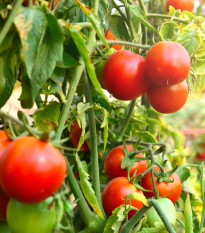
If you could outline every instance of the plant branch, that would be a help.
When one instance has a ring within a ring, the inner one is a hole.
[[[201,221],[200,226],[199,233],[202,233],[203,231],[204,224],[205,214],[205,198],[203,201],[203,208]],[[205,197],[205,192],[204,195]]]
[[[144,4],[143,0],[138,0],[139,4],[141,8],[145,14],[147,13],[146,8]]]
[[[100,0],[94,0],[94,14],[98,15],[99,1]]]
[[[167,19],[171,19],[178,22],[186,24],[190,23],[189,22],[180,18],[169,15],[158,14],[152,13],[147,13],[146,16],[148,18],[156,18]]]
[[[3,118],[8,119],[17,124],[21,127],[25,129],[25,126],[22,121],[19,120],[11,115],[0,110],[0,117]]]
[[[114,0],[112,1],[114,5],[114,6],[117,10],[121,16],[127,24],[128,26],[128,21],[124,14],[120,8],[116,3]]]
[[[127,16],[127,23],[130,30],[132,40],[134,40],[136,38],[136,34],[132,21],[129,8],[128,9],[128,4],[127,0],[124,0],[125,8]]]

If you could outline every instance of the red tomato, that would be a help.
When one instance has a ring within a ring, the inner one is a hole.
[[[116,52],[109,56],[104,66],[103,73],[103,79],[104,87],[116,98],[122,100],[131,100],[136,98],[140,96],[145,93],[149,86],[149,82],[146,77],[144,67],[145,63],[144,58],[130,51],[126,50],[122,50]]]
[[[202,153],[197,153],[196,155],[196,159],[202,161],[204,161],[205,159],[205,151]]]
[[[22,5],[26,7],[27,5],[28,7],[28,0],[24,0],[22,4]],[[36,0],[31,1],[34,3],[35,1]]]
[[[179,10],[184,11],[186,11],[184,10],[192,12],[194,9],[194,0],[167,0],[166,5],[167,11],[169,11],[169,6],[171,6],[175,8],[175,10],[181,9]]]
[[[148,52],[145,59],[145,66],[147,75],[151,82],[156,84],[159,85],[165,86],[170,85],[174,85],[181,82],[186,79],[189,73],[190,67],[190,59],[189,55],[184,47],[180,44],[176,42],[170,41],[163,41],[156,43]]]
[[[6,214],[7,206],[9,201],[9,197],[5,195],[5,194],[1,188],[0,189],[0,220],[6,220]]]
[[[108,40],[114,40],[118,41],[119,40],[115,37],[114,36],[110,31],[109,29],[108,29],[105,34],[105,38]],[[112,47],[117,50],[121,50],[123,47],[123,45],[113,45]]]
[[[57,191],[57,190],[61,185],[65,177],[66,173],[66,162],[64,157],[61,152],[46,142],[37,139],[33,137],[28,136],[26,137],[19,138],[12,142],[7,148],[0,159],[0,177],[2,188],[6,195],[19,201],[25,203],[37,203],[45,199]]]
[[[131,193],[135,192],[144,194],[143,193],[142,191],[137,189],[127,178],[123,177],[117,177],[110,181],[106,186],[102,194],[102,201],[103,207],[107,216],[111,216],[112,215],[112,211],[118,207],[119,206],[124,204],[124,200],[123,199],[130,193]],[[131,205],[139,209],[143,206],[143,203],[137,200],[132,199],[131,201]],[[129,210],[128,216],[129,218],[133,216],[136,212],[135,210],[131,210],[130,212]],[[127,201],[127,204],[129,204],[129,201]]]
[[[0,158],[1,156],[5,150],[8,145],[12,142],[7,136],[5,132],[6,131],[0,130]]]
[[[149,102],[153,108],[157,111],[161,113],[173,113],[179,111],[184,105],[185,104],[188,97],[188,86],[185,80],[183,82],[172,86],[168,86],[164,87],[153,84],[151,85],[146,94]]]
[[[181,181],[179,177],[176,173],[174,173],[168,178],[171,180],[175,180],[171,183],[168,183],[163,181],[158,183],[157,178],[154,174],[155,180],[155,185],[159,192],[159,196],[162,197],[167,196],[165,197],[169,199],[174,203],[175,203],[181,195],[182,187]],[[153,190],[153,185],[151,176],[151,172],[149,171],[142,179],[141,186],[147,190]],[[154,191],[150,191],[152,192],[144,192],[144,195],[147,197],[154,197],[155,195]],[[160,170],[160,168],[159,167],[155,167],[154,169],[159,172]],[[165,168],[165,172],[170,171],[170,169],[169,168]]]
[[[125,156],[123,146],[118,146],[114,148],[107,154],[107,155],[105,159],[104,166],[106,176],[110,179],[112,179],[116,177],[127,177],[128,175],[128,173],[126,169],[122,169],[121,166],[121,162],[122,160]],[[130,177],[132,177],[135,171],[136,169],[137,171],[136,175],[143,173],[146,169],[147,167],[146,160],[141,160],[143,161],[136,161],[130,171]],[[130,151],[134,148],[132,146],[128,145],[126,145],[128,151]],[[141,153],[135,156],[138,157],[142,158],[145,156]]]
[[[78,146],[79,141],[81,136],[82,131],[78,124],[77,120],[75,120],[73,124],[71,126],[69,136],[70,142],[71,142],[73,146],[77,148]],[[85,141],[81,147],[80,150],[83,151],[90,151],[90,150],[86,141]]]

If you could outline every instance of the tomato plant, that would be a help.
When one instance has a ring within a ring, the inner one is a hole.
[[[81,136],[82,131],[78,124],[77,119],[71,126],[69,134],[69,137],[70,141],[73,145],[73,146],[77,148],[78,146],[79,141]],[[88,151],[90,150],[86,141],[85,141],[81,147],[80,150],[83,151]]]
[[[108,29],[105,34],[105,38],[108,40],[117,40],[115,41],[119,40],[113,35],[109,29]],[[112,47],[117,50],[121,50],[123,47],[123,45],[113,45]]]
[[[121,166],[121,162],[122,160],[125,156],[123,146],[118,146],[114,148],[107,154],[107,155],[105,159],[104,166],[106,176],[110,179],[112,179],[116,177],[127,177],[128,175],[128,173],[126,169],[122,169]],[[135,171],[136,171],[136,175],[138,175],[145,171],[147,167],[146,160],[142,160],[140,161],[136,161],[130,170],[130,177],[132,177],[133,176]],[[133,147],[129,145],[126,145],[127,150],[130,151],[134,148]],[[138,157],[143,158],[144,157],[142,153],[139,153],[139,154],[135,156]]]
[[[169,175],[170,183],[168,182],[163,181],[158,183],[156,175],[154,176],[155,178],[155,183],[156,187],[159,192],[159,196],[161,197],[165,197],[169,199],[174,203],[177,201],[181,194],[182,189],[182,185],[181,181],[179,177],[176,173],[173,173],[170,177]],[[141,186],[147,190],[152,190],[151,192],[145,192],[145,194],[147,197],[151,197],[155,196],[155,194],[153,190],[153,186],[151,174],[151,173],[149,170],[142,179]],[[159,167],[155,167],[154,169],[159,172],[160,170],[160,168]],[[166,172],[170,170],[169,168],[165,168],[165,172]]]
[[[169,6],[171,6],[175,8],[176,10],[180,9],[182,11],[186,11],[184,10],[192,12],[194,9],[194,0],[167,0],[166,3],[167,11],[169,11]]]
[[[112,211],[119,206],[124,204],[125,203],[123,199],[125,199],[126,195],[127,195],[133,192],[142,193],[143,195],[143,192],[142,191],[137,189],[127,178],[123,177],[118,177],[113,179],[106,185],[106,186],[102,193],[102,201],[103,207],[107,216],[111,216],[112,215]],[[143,206],[143,203],[137,200],[133,199],[131,201],[131,205],[139,209]],[[128,214],[129,217],[131,217],[137,212],[134,210],[130,210]],[[127,204],[129,204],[129,201],[127,201]]]
[[[48,199],[44,201],[37,204],[27,204],[19,202],[13,199],[10,199],[7,210],[7,219],[9,227],[13,233],[21,233],[25,232],[30,233],[37,233],[35,232],[44,233],[50,233],[53,231],[56,221],[56,211],[55,204],[53,203]]]
[[[5,194],[1,188],[0,189],[0,220],[6,220],[6,211],[9,199],[9,197],[5,195]]]
[[[188,88],[186,81],[182,81],[184,82],[171,86],[164,86],[166,87],[155,85],[157,84],[152,84],[146,93],[149,102],[154,109],[161,113],[173,113],[178,111],[183,107],[187,100],[189,91]]]
[[[39,202],[43,200],[53,194],[61,185],[65,177],[66,173],[66,163],[64,158],[60,151],[55,148],[46,142],[41,141],[33,137],[24,137],[17,139],[11,143],[2,156],[0,160],[1,180],[1,184],[4,192],[10,197],[14,198],[19,201],[26,203],[34,203]]]
[[[161,198],[157,200],[158,203],[161,208],[171,224],[174,225],[175,225],[176,221],[176,210],[173,203],[167,198]],[[154,207],[153,207],[149,209],[146,214],[147,218],[147,223],[150,227],[154,227],[156,222],[162,223],[162,221],[155,209]]]
[[[146,56],[145,61],[146,72],[151,82],[156,84],[159,85],[165,86],[170,85],[174,85],[179,83],[186,79],[189,73],[190,67],[190,58],[188,53],[184,47],[180,44],[176,42],[170,41],[163,41],[156,43],[148,52]]]
[[[104,66],[103,73],[103,82],[105,89],[109,91],[115,98],[122,100],[129,100],[134,99],[140,96],[145,93],[149,86],[149,83],[146,77],[144,69],[144,58],[136,54],[126,50],[121,50],[123,51],[118,51],[109,56]]]

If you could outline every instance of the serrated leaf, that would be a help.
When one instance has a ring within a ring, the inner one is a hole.
[[[137,132],[135,136],[138,137],[140,137],[142,141],[151,143],[155,143],[156,141],[155,136],[149,132],[138,132],[138,134]]]
[[[179,177],[182,183],[187,180],[190,176],[190,169],[184,166],[179,166],[176,171],[176,173]]]
[[[142,193],[134,192],[131,193],[127,195],[126,195],[125,199],[132,199],[142,202],[144,205],[149,206],[146,198]]]
[[[193,225],[192,210],[190,201],[190,197],[188,193],[186,200],[184,209],[185,225],[185,229],[186,233],[193,233]]]
[[[80,34],[76,29],[70,28],[69,30],[74,41],[84,62],[90,79],[93,85],[102,96],[106,99],[107,99],[106,95],[104,93],[101,88],[101,86],[96,76],[95,69],[95,68],[90,59],[89,55],[85,42],[83,38]]]
[[[39,109],[36,111],[35,112],[33,116],[35,124],[39,129],[40,130],[44,132],[48,132],[53,130],[57,127],[58,123],[58,121],[60,113],[60,104],[57,102],[50,102],[49,104],[44,107]]]
[[[131,168],[134,164],[134,160],[130,159],[130,158],[126,156],[122,158],[121,164],[121,168],[124,169]]]
[[[109,29],[111,32],[117,39],[122,40],[129,41],[130,39],[130,37],[126,26],[124,21],[122,17],[118,15],[112,15],[109,22]]]
[[[147,220],[146,214],[145,216],[143,216],[137,225],[132,231],[132,233],[136,233],[140,231],[140,230],[143,226],[144,225],[146,224]]]
[[[177,24],[174,22],[167,22],[163,24],[162,25],[160,31],[160,33],[165,41],[170,40],[172,40],[177,37],[177,36],[180,32],[180,28],[179,28],[178,24]]]
[[[88,202],[92,207],[97,214],[98,214],[103,220],[104,218],[101,212],[100,207],[97,200],[95,193],[89,180],[89,174],[86,172],[85,167],[85,161],[83,164],[80,160],[77,154],[76,155],[76,161],[78,168],[80,179],[80,185],[83,192]]]
[[[129,5],[129,8],[134,17],[136,17],[138,21],[142,23],[145,26],[151,31],[155,33],[156,31],[156,29],[151,25],[147,19],[146,15],[145,14],[142,9],[141,9],[139,5]]]

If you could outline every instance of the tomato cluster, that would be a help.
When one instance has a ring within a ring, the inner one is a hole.
[[[186,11],[184,10],[192,12],[194,9],[194,0],[167,0],[166,3],[166,7],[168,12],[169,10],[169,6],[171,6],[175,8],[176,10],[180,9],[182,11]]]
[[[118,41],[118,39],[113,35],[109,29],[108,29],[105,34],[105,38],[108,40],[114,40]],[[117,50],[121,50],[123,47],[123,45],[118,45],[116,44],[112,46],[113,48]]]
[[[107,216],[112,215],[112,211],[119,206],[125,204],[125,196],[131,193],[140,193],[149,198],[155,196],[152,180],[151,173],[149,170],[140,180],[140,184],[144,190],[148,190],[143,193],[142,191],[135,187],[135,185],[127,178],[128,174],[127,170],[121,168],[121,164],[122,160],[125,156],[123,146],[117,146],[110,151],[107,155],[105,159],[104,166],[106,176],[111,180],[106,186],[102,194],[102,199],[103,207]],[[179,177],[175,172],[169,178],[170,182],[160,181],[162,182],[157,181],[156,174],[154,177],[156,187],[159,193],[159,197],[165,197],[175,203],[181,195],[182,187],[181,181]],[[133,167],[130,170],[130,177],[132,177],[135,173],[136,177],[147,170],[147,166],[146,160],[141,160],[134,163]],[[144,204],[139,200],[131,199],[131,205],[139,210]],[[135,214],[136,210],[130,210],[127,216],[131,217]],[[133,148],[129,145],[126,145],[127,151],[131,152]],[[142,158],[145,156],[140,153],[135,156],[137,157]],[[160,173],[160,168],[155,166],[154,170]],[[165,167],[165,173],[171,170]],[[167,201],[162,201],[163,203]]]

